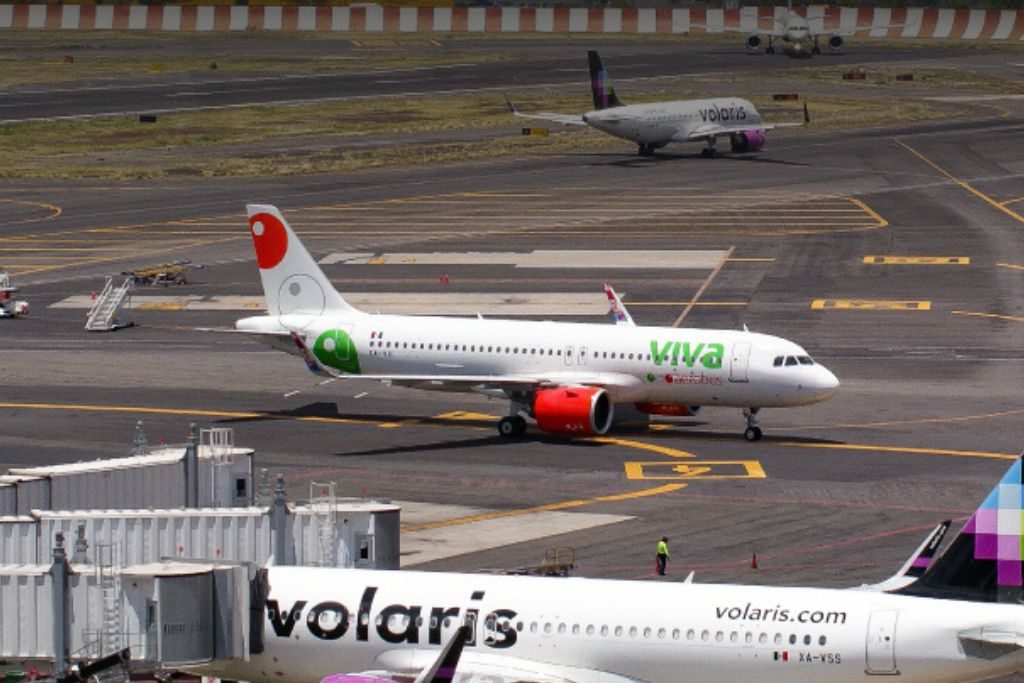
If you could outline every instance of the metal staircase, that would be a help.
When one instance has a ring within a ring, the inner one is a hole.
[[[230,490],[231,482],[231,469],[234,462],[233,455],[234,451],[233,434],[233,428],[211,428],[200,430],[200,443],[211,457],[211,473],[210,480],[211,484],[210,499],[214,507],[220,507],[220,488],[226,485]],[[224,507],[230,507],[232,502],[223,502]]]
[[[310,505],[314,512],[317,523],[318,557],[318,565],[324,567],[336,565],[334,553],[337,508],[336,483],[332,482],[311,482],[310,489]]]
[[[98,656],[103,656],[118,652],[124,646],[122,642],[121,613],[120,569],[117,544],[97,544],[96,573],[101,592],[101,612]]]
[[[133,323],[131,319],[131,293],[133,285],[132,278],[128,278],[119,286],[115,287],[112,277],[108,277],[105,287],[97,298],[88,315],[85,329],[89,331],[109,331],[122,327],[131,326]]]

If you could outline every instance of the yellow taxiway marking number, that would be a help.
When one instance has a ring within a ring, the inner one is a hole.
[[[523,508],[497,511],[446,520],[400,527],[402,532],[413,532],[472,523],[476,522],[524,515],[533,513],[564,510],[599,503],[620,501],[665,494],[677,491],[687,486],[684,482],[658,486],[653,488],[583,499],[572,500]]]
[[[870,265],[970,265],[970,257],[955,256],[951,257],[943,256],[872,256],[863,257],[863,263]]]
[[[740,479],[767,478],[759,461],[753,460],[744,461],[691,461],[684,464],[677,462],[628,462],[624,464],[627,478],[633,480],[678,480],[703,479]]]
[[[899,300],[874,300],[852,299],[816,299],[811,304],[811,308],[817,310],[830,310],[834,309],[855,310],[889,310],[912,311],[927,311],[931,309],[931,301]]]

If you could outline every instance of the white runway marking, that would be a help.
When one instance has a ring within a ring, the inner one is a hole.
[[[341,263],[348,265],[509,265],[517,268],[602,269],[682,269],[711,270],[719,265],[726,252],[722,250],[652,250],[621,251],[613,250],[538,250],[530,252],[443,252],[421,253],[333,253],[320,260],[320,265],[331,265]]]
[[[373,293],[344,293],[346,300],[363,311],[370,313],[425,315],[456,315],[473,316],[477,314],[500,317],[515,316],[546,317],[559,316],[605,316],[608,312],[608,302],[603,292],[585,293],[411,293],[377,292]],[[241,296],[137,295],[132,297],[132,308],[137,311],[245,311],[252,315],[265,313],[264,297],[260,296]],[[51,308],[88,310],[94,302],[89,295],[76,295],[53,304]]]
[[[406,531],[402,533],[401,567],[406,567],[463,554],[508,545],[630,520],[630,516],[604,514],[554,511],[542,511],[504,518],[488,519],[418,531]],[[402,506],[402,523],[408,525],[414,525],[460,518],[491,512],[487,509],[450,505],[437,505],[396,500]]]

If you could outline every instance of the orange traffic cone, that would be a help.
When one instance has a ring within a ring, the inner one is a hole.
[[[758,569],[758,562],[756,552],[754,552],[752,556],[751,565],[751,569]]]

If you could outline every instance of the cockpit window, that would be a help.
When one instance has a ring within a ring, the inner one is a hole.
[[[814,361],[808,356],[798,356],[798,360],[801,365],[814,365]]]
[[[785,359],[785,365],[788,366],[794,366],[798,364],[796,357],[791,356],[787,356]]]
[[[784,357],[782,356],[778,356],[774,358],[773,365],[775,367],[780,367],[782,366],[784,361]]]

